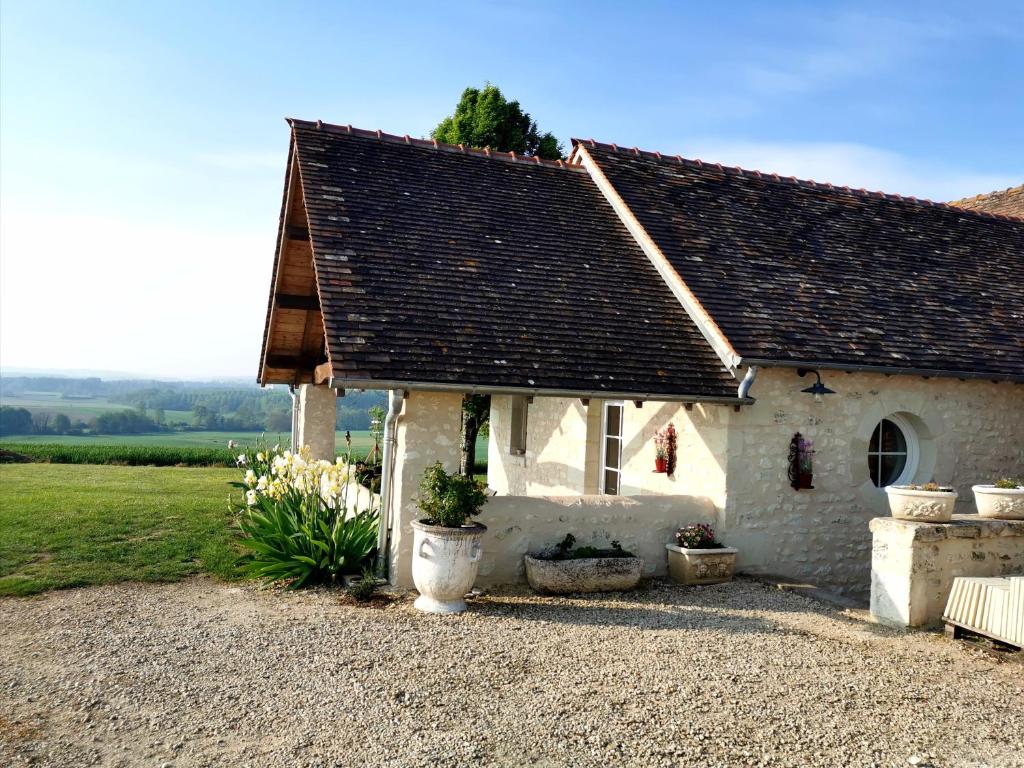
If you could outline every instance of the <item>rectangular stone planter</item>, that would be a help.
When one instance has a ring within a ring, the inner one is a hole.
[[[541,593],[560,594],[588,592],[626,591],[636,588],[643,572],[644,562],[641,558],[633,557],[584,558],[561,560],[545,560],[526,555],[524,559],[528,582],[533,589]]]
[[[666,544],[669,574],[674,581],[687,585],[695,585],[712,584],[730,581],[734,577],[737,549],[728,547],[705,549],[688,549],[672,544]]]

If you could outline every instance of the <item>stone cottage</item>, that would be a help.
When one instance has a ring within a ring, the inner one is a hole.
[[[581,543],[617,540],[646,558],[649,573],[665,573],[664,544],[682,522],[711,521],[722,540],[740,549],[739,568],[863,594],[870,572],[870,519],[886,512],[885,485],[936,480],[958,487],[963,511],[971,511],[970,485],[1024,470],[1024,213],[1001,196],[994,214],[977,198],[950,205],[787,178],[577,139],[568,160],[554,162],[333,125],[290,120],[291,140],[259,380],[296,386],[296,439],[323,456],[334,454],[334,397],[349,389],[388,389],[381,543],[395,584],[410,584],[411,532],[418,478],[430,462],[458,466],[461,401],[466,392],[492,395],[487,482],[497,492],[481,517],[488,529],[481,583],[522,579],[521,557],[573,533]],[[656,432],[674,427],[674,465],[655,472]]]

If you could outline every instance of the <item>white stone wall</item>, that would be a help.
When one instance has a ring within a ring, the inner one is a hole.
[[[397,424],[396,441],[396,455],[392,491],[392,526],[390,544],[390,582],[405,589],[413,586],[411,574],[413,531],[410,523],[422,516],[416,502],[420,482],[425,469],[439,460],[450,473],[459,470],[462,395],[458,393],[443,393],[412,391],[406,398]]]
[[[937,524],[882,518],[873,519],[869,525],[873,535],[871,578],[871,613],[879,621],[902,626],[926,626],[940,622],[955,576],[989,576],[1024,575],[1024,521],[987,520],[973,516],[956,516],[951,524]]]
[[[1007,383],[821,371],[825,383],[837,392],[817,404],[812,396],[799,392],[810,383],[791,369],[761,369],[751,393],[758,401],[736,413],[727,405],[696,405],[688,412],[681,404],[648,402],[638,409],[630,402],[625,406],[623,494],[631,495],[679,495],[709,499],[717,509],[718,533],[725,542],[739,548],[738,568],[745,571],[802,580],[852,595],[867,596],[870,584],[871,537],[867,525],[873,517],[888,514],[885,494],[870,483],[867,459],[868,438],[881,418],[897,412],[910,420],[920,436],[921,456],[915,481],[935,480],[955,485],[961,494],[957,512],[974,512],[970,485],[1010,474],[1024,474],[1024,386]],[[588,409],[578,400],[536,398],[530,408],[527,455],[521,458],[508,456],[508,398],[492,398],[492,421],[489,451],[489,484],[504,495],[580,495],[596,492],[601,402],[593,399]],[[793,491],[787,478],[789,441],[797,430],[815,441],[814,490]],[[678,432],[678,464],[674,476],[654,474],[653,432],[672,421]]]
[[[537,553],[558,543],[570,532],[577,538],[577,546],[590,545],[606,547],[615,539],[626,549],[645,560],[645,576],[665,576],[667,569],[666,545],[681,520],[714,523],[717,509],[707,497],[663,496],[577,496],[543,497],[501,496],[490,499],[479,519],[489,528],[483,539],[484,552],[477,581],[479,585],[507,584],[525,581],[523,556],[528,553]]]
[[[324,385],[303,384],[298,388],[297,435],[298,446],[309,446],[313,458],[335,461],[336,414],[336,391]]]
[[[740,548],[739,567],[748,572],[784,575],[860,596],[866,595],[870,585],[871,537],[867,526],[873,517],[889,514],[884,492],[870,483],[867,455],[869,437],[880,419],[895,412],[908,415],[921,436],[921,460],[915,482],[937,481],[954,485],[960,493],[957,512],[974,512],[970,486],[1003,475],[1024,473],[1024,386],[1006,383],[821,371],[824,383],[837,392],[819,402],[799,391],[809,383],[792,369],[762,369],[751,392],[758,402],[731,415],[727,452],[727,500],[721,525],[729,543]],[[787,483],[788,443],[796,430],[815,441],[814,490],[794,491]]]
[[[578,399],[536,397],[529,407],[526,456],[514,456],[509,453],[511,397],[492,397],[488,451],[488,485],[502,495],[549,496],[597,494],[599,489],[600,446],[603,401],[592,399],[586,406]],[[689,412],[681,403],[646,402],[639,409],[631,401],[624,405],[622,495],[693,495],[711,498],[721,507],[725,501],[725,464],[730,406],[696,404]],[[678,459],[676,472],[672,475],[654,473],[654,432],[672,422],[677,430]]]

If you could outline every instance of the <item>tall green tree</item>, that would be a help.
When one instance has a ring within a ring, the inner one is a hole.
[[[563,155],[561,145],[551,132],[541,133],[536,123],[529,114],[523,110],[518,101],[508,101],[497,86],[488,83],[481,89],[470,87],[465,89],[453,114],[443,119],[430,135],[439,141],[454,144],[465,144],[472,147],[481,148],[489,147],[493,150],[538,156],[547,159],[560,159]]]
[[[523,110],[519,102],[507,100],[498,87],[488,83],[481,89],[470,87],[465,89],[453,114],[443,119],[431,134],[432,138],[451,144],[463,144],[473,147],[538,156],[545,159],[559,159],[563,157],[562,146],[551,132],[541,133],[531,115]],[[476,457],[476,442],[480,431],[489,420],[490,397],[483,395],[466,395],[463,400],[462,440],[460,470],[463,475],[473,475]]]

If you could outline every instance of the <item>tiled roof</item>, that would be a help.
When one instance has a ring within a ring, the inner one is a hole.
[[[752,360],[826,363],[1024,379],[1024,221],[914,199],[834,187],[585,141],[580,143],[740,356]]]
[[[950,204],[962,208],[971,210],[1016,217],[1024,219],[1024,184],[1001,191],[996,191],[951,202]]]
[[[570,392],[627,393],[736,399],[736,384],[582,168],[469,150],[421,140],[291,120],[306,209],[329,354],[335,380],[370,386],[398,382]]]

